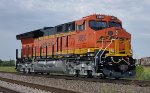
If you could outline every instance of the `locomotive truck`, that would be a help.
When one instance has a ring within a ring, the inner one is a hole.
[[[20,57],[18,51],[21,49],[16,49],[16,69],[18,72],[29,73],[48,73],[46,74],[53,73],[63,73],[67,75],[77,76],[82,75],[80,76],[84,76],[109,77],[118,78],[127,77],[131,77],[135,76],[135,62],[133,58],[133,53],[131,47],[131,34],[125,30],[122,26],[122,22],[117,17],[108,15],[97,14],[93,14],[71,22],[65,23],[52,27],[46,27],[21,34],[16,36],[17,40],[21,40],[22,47],[21,50]]]

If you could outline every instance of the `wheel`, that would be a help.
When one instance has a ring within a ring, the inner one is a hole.
[[[29,68],[25,68],[25,73],[28,74],[30,73]]]
[[[119,77],[115,77],[115,80],[119,80],[120,78]]]
[[[107,76],[105,74],[101,74],[100,77],[102,79],[106,79]]]
[[[31,74],[31,70],[32,69],[28,68],[28,74]]]
[[[24,67],[23,70],[23,74],[27,73],[26,72]]]
[[[80,74],[78,73],[81,71],[77,70],[74,72],[76,72],[75,77],[79,77]]]
[[[33,72],[36,74],[38,74],[38,72]]]
[[[92,71],[91,70],[87,70],[87,76],[88,78],[92,78],[93,76],[92,75]]]
[[[48,75],[51,73],[46,73]]]

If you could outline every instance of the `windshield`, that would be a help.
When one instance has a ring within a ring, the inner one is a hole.
[[[121,23],[117,22],[109,22],[109,27],[117,27],[122,28],[122,27]]]
[[[94,30],[99,30],[103,29],[107,27],[107,23],[104,21],[96,21],[92,20],[91,22],[90,20],[90,28]]]

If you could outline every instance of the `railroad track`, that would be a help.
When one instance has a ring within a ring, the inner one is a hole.
[[[0,86],[0,93],[20,93],[18,92],[13,90],[3,87]]]
[[[62,75],[53,75],[55,74],[48,75],[44,75],[34,74],[30,74],[16,73],[10,73],[13,74],[19,75],[30,76],[40,77],[47,78],[53,78],[58,79],[73,80],[79,80],[89,82],[93,82],[108,83],[118,84],[127,85],[131,85],[143,87],[150,87],[150,81],[136,80],[132,79],[134,80],[122,79],[117,80],[115,79],[106,79],[92,78],[79,77],[75,77]],[[1,73],[6,73],[4,72],[0,72]],[[5,72],[8,73],[10,72]]]
[[[133,85],[143,87],[150,87],[150,81],[140,80],[136,80],[132,79],[134,80],[124,79],[117,79],[119,80],[115,79],[109,79],[111,78],[107,79],[109,78],[105,79],[95,78],[81,77],[66,76],[64,75],[55,75],[53,74],[49,75],[45,75],[31,74],[16,73],[13,74],[21,75],[30,76],[34,76],[46,78],[53,78],[58,79],[73,80],[79,80],[89,82],[93,82],[108,83],[118,84],[129,85]]]
[[[53,87],[46,86],[42,85],[35,84],[26,82],[16,80],[5,78],[0,77],[0,81],[4,81],[10,83],[19,85],[31,88],[41,90],[43,90],[47,92],[54,93],[80,93],[78,92],[77,92],[69,90],[61,89]],[[0,93],[2,92],[3,93],[19,93],[19,92],[12,90],[2,87],[0,87]],[[15,74],[14,72],[13,74]]]

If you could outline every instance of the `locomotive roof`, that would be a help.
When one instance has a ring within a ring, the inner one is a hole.
[[[41,29],[33,30],[35,31],[28,32],[21,34],[20,34],[16,36],[17,40],[19,40],[27,38],[36,38],[40,37],[54,34],[59,33],[71,31],[74,31],[75,29],[75,21],[73,21],[71,22],[70,22],[54,26],[55,27],[45,27]],[[117,18],[114,16],[99,14],[94,14],[92,15],[86,16],[81,19],[80,20],[92,17],[94,16],[95,17],[96,15],[96,18],[103,18],[105,16],[111,18]],[[76,21],[77,23],[78,21],[79,20]]]
[[[58,25],[54,27],[44,27],[44,28],[32,31],[17,35],[16,37],[18,41],[19,40],[29,38],[36,38],[44,36],[46,36],[58,33],[64,32],[71,31],[75,30],[75,21],[71,22],[70,22]]]
[[[42,36],[43,36],[44,33],[40,30],[42,29],[37,29],[39,30],[33,30],[35,31],[28,32],[21,34],[20,34],[16,36],[17,40],[19,40],[27,38],[36,38]]]

